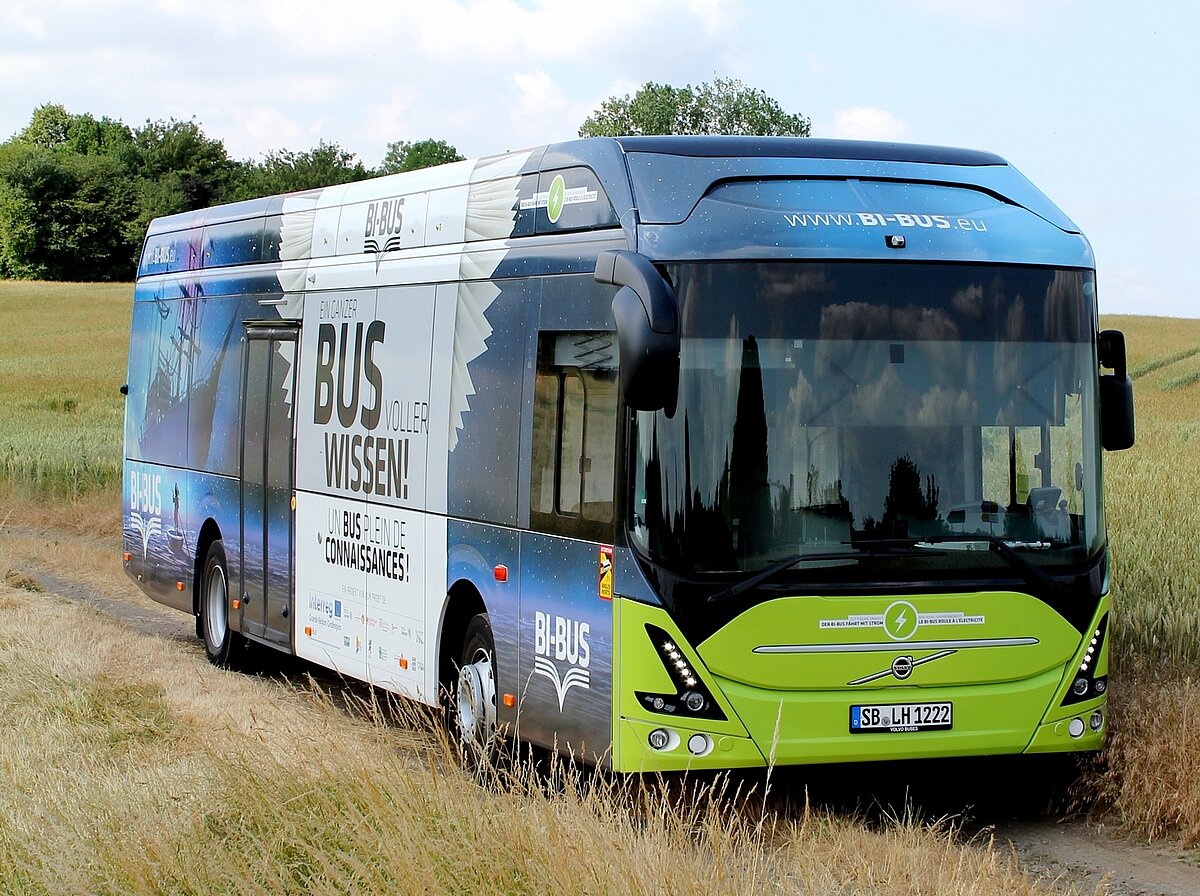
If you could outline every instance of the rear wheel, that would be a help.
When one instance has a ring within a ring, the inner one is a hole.
[[[217,539],[209,547],[204,565],[201,585],[198,624],[198,632],[203,640],[207,657],[215,665],[228,668],[240,642],[240,635],[231,630],[228,623],[229,599],[227,565],[222,541]]]
[[[467,764],[474,769],[483,768],[493,763],[497,754],[498,738],[496,717],[495,654],[494,640],[487,614],[478,614],[472,618],[466,630],[454,690],[450,695],[449,719],[452,733],[460,746]]]

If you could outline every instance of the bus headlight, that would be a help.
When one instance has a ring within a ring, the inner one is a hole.
[[[656,751],[662,751],[667,749],[670,745],[672,740],[671,733],[662,728],[658,728],[651,731],[648,737],[649,746]]]

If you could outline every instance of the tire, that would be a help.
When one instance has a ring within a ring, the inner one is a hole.
[[[229,601],[227,564],[222,540],[217,539],[210,545],[206,557],[201,585],[197,630],[204,644],[206,654],[210,662],[222,668],[231,667],[241,640],[240,635],[231,630],[228,623]]]
[[[500,740],[496,719],[495,653],[494,639],[487,614],[478,614],[472,618],[467,627],[459,660],[453,689],[449,695],[448,720],[452,738],[459,747],[466,767],[476,772],[494,767],[498,757]]]

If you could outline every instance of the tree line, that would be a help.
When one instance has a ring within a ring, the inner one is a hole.
[[[63,105],[47,103],[34,109],[28,125],[0,146],[0,278],[84,281],[130,280],[148,223],[155,217],[246,199],[326,186],[462,160],[455,147],[440,139],[390,142],[381,165],[372,169],[336,142],[322,141],[307,151],[278,150],[267,153],[260,161],[231,159],[222,141],[208,136],[195,120],[156,120],[134,128],[117,119],[69,112]],[[809,135],[809,119],[784,111],[774,99],[733,79],[717,79],[711,83],[680,88],[647,82],[636,94],[609,98],[579,127],[580,136],[711,133]]]

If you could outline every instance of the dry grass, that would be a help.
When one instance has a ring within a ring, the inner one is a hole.
[[[1200,684],[1189,677],[1160,679],[1140,674],[1135,678],[1121,680],[1113,687],[1121,689],[1113,704],[1114,722],[1105,756],[1088,785],[1100,788],[1101,803],[1117,812],[1126,829],[1149,841],[1165,839],[1178,840],[1186,849],[1200,847],[1200,775],[1196,775],[1200,752],[1196,738],[1200,727]]]
[[[902,819],[872,830],[854,821],[816,812],[784,819],[750,796],[658,787],[653,783],[591,775],[553,779],[520,770],[512,787],[479,786],[464,774],[427,720],[383,725],[384,713],[367,702],[349,716],[317,691],[220,671],[158,639],[135,634],[83,607],[0,584],[0,699],[5,709],[0,741],[0,892],[121,894],[690,893],[1004,894],[1049,892],[1019,874],[1011,860],[988,845],[961,846],[950,828]]]
[[[1110,742],[1101,760],[1084,781],[1083,791],[1101,793],[1100,806],[1112,811],[1132,833],[1147,839],[1170,837],[1189,847],[1200,847],[1200,764],[1200,691],[1192,679],[1200,665],[1200,540],[1196,533],[1197,508],[1200,504],[1200,320],[1127,317],[1105,319],[1102,324],[1125,331],[1135,385],[1138,442],[1132,450],[1105,456],[1106,505],[1114,560],[1113,585],[1114,608]]]

